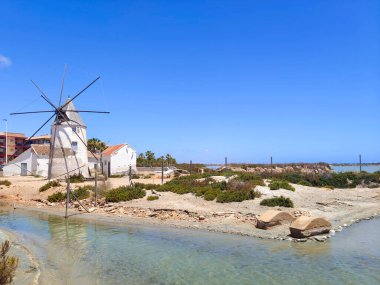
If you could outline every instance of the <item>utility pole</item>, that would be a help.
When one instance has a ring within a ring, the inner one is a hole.
[[[190,176],[192,173],[192,160],[190,160]]]
[[[359,154],[359,169],[361,173],[362,171],[362,161],[361,154]]]
[[[227,168],[227,157],[225,157],[225,168]]]
[[[273,171],[273,160],[271,155],[270,159],[271,169],[271,175]]]
[[[8,132],[7,123],[7,119],[3,119],[3,120],[5,123],[5,164],[8,164]]]

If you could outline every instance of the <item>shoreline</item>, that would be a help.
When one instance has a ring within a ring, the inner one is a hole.
[[[173,221],[162,223],[162,221],[152,218],[130,217],[115,216],[111,215],[106,215],[99,213],[85,213],[87,212],[80,213],[70,210],[68,219],[76,220],[81,222],[98,223],[108,226],[128,226],[149,228],[150,225],[157,229],[169,230],[174,229],[207,232],[220,234],[224,234],[249,237],[267,240],[274,240],[298,242],[316,241],[320,242],[324,242],[333,237],[336,233],[345,231],[344,229],[362,221],[380,218],[380,212],[375,212],[369,215],[364,215],[360,218],[352,219],[348,222],[334,225],[330,233],[321,235],[314,236],[307,238],[293,238],[286,234],[282,234],[288,229],[289,225],[280,225],[275,227],[275,229],[265,230],[257,229],[252,224],[252,231],[248,232],[236,229],[223,229],[214,224],[198,223],[180,223]],[[7,207],[10,210],[19,210],[23,212],[31,212],[37,214],[49,215],[64,218],[64,208],[42,208],[31,206],[26,206],[16,204],[12,207]],[[0,207],[0,209],[4,209],[5,207]],[[0,231],[4,229],[0,227]]]

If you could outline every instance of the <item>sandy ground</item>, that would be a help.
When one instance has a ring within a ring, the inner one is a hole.
[[[289,225],[281,225],[268,230],[255,229],[256,217],[270,208],[258,205],[262,199],[283,195],[292,199],[295,205],[294,209],[282,208],[296,216],[305,215],[327,218],[332,224],[334,229],[338,230],[359,220],[369,218],[380,214],[380,188],[333,189],[317,188],[297,185],[293,185],[297,191],[279,190],[271,191],[268,187],[258,186],[257,189],[263,194],[261,198],[235,203],[229,203],[223,204],[205,200],[192,194],[179,195],[169,192],[158,192],[159,200],[149,201],[145,198],[119,203],[111,203],[95,207],[90,200],[83,203],[93,212],[87,213],[75,203],[70,207],[70,213],[93,219],[98,219],[106,217],[112,217],[122,222],[140,224],[154,224],[167,225],[184,228],[192,228],[254,236],[264,238],[273,238],[286,239],[289,234]],[[42,193],[37,190],[47,182],[43,179],[32,177],[6,177],[12,182],[12,186],[0,186],[0,201],[17,207],[41,210],[60,214],[64,214],[64,203],[46,203],[46,197],[57,191],[65,191],[64,186],[50,189]],[[129,184],[128,178],[113,178],[106,182],[107,187],[115,187]],[[161,183],[159,178],[134,180],[134,182],[153,183]],[[90,182],[78,184],[72,184],[74,188],[84,184],[93,184]],[[151,194],[151,191],[147,191],[147,196]],[[0,176],[0,180],[6,179]]]

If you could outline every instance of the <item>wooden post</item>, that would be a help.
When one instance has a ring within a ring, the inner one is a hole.
[[[67,188],[66,199],[66,203],[65,218],[68,218],[68,208],[70,201],[70,180],[69,173],[66,177],[67,183]]]
[[[227,168],[227,157],[225,157],[225,168]]]
[[[362,163],[361,154],[359,154],[359,169],[361,173],[362,171]]]
[[[161,174],[161,184],[164,184],[164,157],[162,157],[162,161]]]
[[[192,173],[192,160],[190,160],[190,176]]]
[[[97,174],[98,176],[97,171],[98,173],[97,167],[95,167],[95,183],[94,187],[95,197],[95,207],[97,207],[97,187],[98,189],[97,180]]]

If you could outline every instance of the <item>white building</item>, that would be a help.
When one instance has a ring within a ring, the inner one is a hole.
[[[118,144],[120,145],[111,146],[104,150],[102,154],[102,167],[103,173],[109,176],[111,175],[128,174],[130,167],[134,174],[136,171],[136,151],[132,147],[127,144]]]

